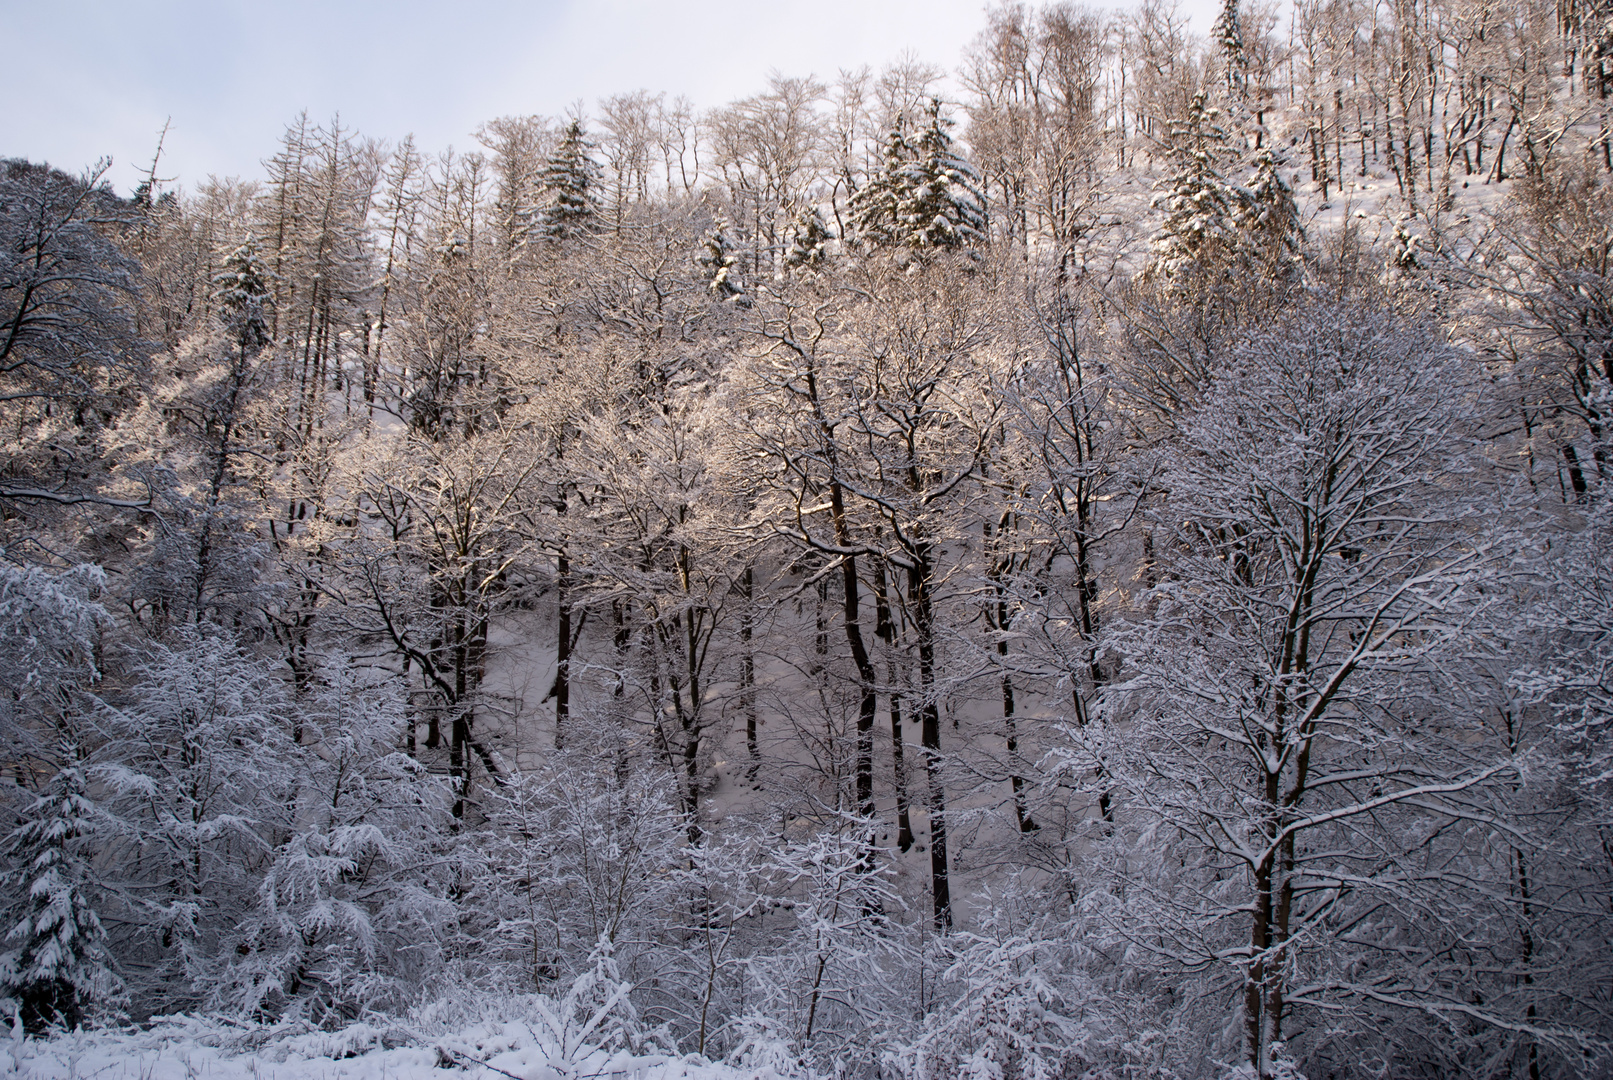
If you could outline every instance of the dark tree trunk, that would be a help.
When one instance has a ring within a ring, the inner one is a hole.
[[[741,617],[740,633],[742,644],[740,682],[740,695],[745,718],[746,746],[750,762],[746,778],[753,783],[757,780],[760,764],[758,725],[759,721],[756,698],[753,641],[754,611],[754,566],[747,564],[741,578],[741,594],[744,606]]]
[[[556,672],[553,688],[555,703],[555,749],[561,750],[569,717],[569,667],[573,642],[571,588],[571,577],[568,557],[563,550],[557,555],[556,564],[557,615],[557,651]]]
[[[876,606],[876,634],[886,645],[894,786],[898,828],[897,847],[903,853],[910,850],[914,843],[909,804],[902,724],[902,699],[895,655],[897,633],[888,598],[884,563],[881,559],[876,565],[874,579]]]
[[[910,603],[915,627],[919,662],[921,735],[927,783],[927,803],[934,925],[938,932],[947,933],[952,924],[947,844],[945,791],[940,752],[940,715],[935,678],[935,648],[932,598],[930,591],[933,569],[929,556],[929,544],[921,542],[911,554],[912,562],[908,570]]]

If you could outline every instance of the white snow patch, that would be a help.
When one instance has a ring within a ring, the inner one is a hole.
[[[807,1072],[780,1073],[775,1067],[743,1068],[709,1061],[697,1055],[637,1054],[588,1047],[566,1056],[543,1031],[522,1021],[480,1024],[441,1038],[431,1038],[403,1027],[359,1024],[335,1033],[316,1032],[278,1038],[250,1050],[241,1046],[254,1040],[252,1030],[178,1018],[143,1032],[76,1032],[45,1040],[10,1039],[0,1046],[0,1076],[42,1080],[449,1080],[456,1076],[485,1080],[509,1077],[528,1080],[785,1080],[785,1076],[806,1077]]]

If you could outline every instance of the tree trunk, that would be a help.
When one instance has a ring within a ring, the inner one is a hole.
[[[754,566],[747,564],[741,578],[741,594],[744,605],[741,617],[740,633],[742,644],[740,682],[740,696],[745,718],[746,746],[750,762],[746,778],[753,783],[756,781],[760,765],[758,726],[759,722],[756,697],[753,640],[754,610]]]
[[[556,750],[562,749],[565,731],[569,718],[569,670],[572,642],[571,574],[567,554],[561,549],[556,559],[557,623],[557,649],[556,672],[553,688],[555,703],[555,729],[554,744]],[[560,509],[564,512],[563,502]]]
[[[949,931],[952,923],[947,845],[945,791],[940,754],[940,715],[935,682],[935,648],[932,598],[930,592],[933,572],[928,543],[920,542],[911,554],[912,562],[908,570],[909,594],[916,634],[919,662],[921,735],[927,783],[927,802],[934,927],[940,934]]]
[[[892,741],[893,773],[898,832],[897,849],[905,854],[914,844],[909,805],[902,724],[902,698],[895,654],[897,631],[892,617],[887,593],[884,561],[880,560],[876,565],[874,579],[876,603],[876,634],[885,642],[887,657],[887,674],[889,685],[889,707]]]

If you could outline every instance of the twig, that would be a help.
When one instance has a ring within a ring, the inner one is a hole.
[[[477,1065],[515,1080],[526,1080],[524,1078],[474,1058],[469,1055],[460,1053],[437,1043],[435,1047],[438,1053],[457,1061],[462,1060],[471,1064]]]

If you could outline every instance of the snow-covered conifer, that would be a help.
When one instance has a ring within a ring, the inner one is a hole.
[[[742,295],[745,291],[740,277],[741,263],[740,255],[729,235],[731,226],[725,218],[719,214],[702,242],[703,250],[698,259],[706,277],[708,290],[719,299],[726,300]]]
[[[1224,0],[1223,6],[1212,27],[1211,34],[1222,55],[1229,97],[1236,104],[1241,103],[1247,88],[1249,60],[1245,42],[1240,9],[1241,0]]]
[[[1154,199],[1154,206],[1164,211],[1166,217],[1154,242],[1155,257],[1151,272],[1164,278],[1191,264],[1220,259],[1239,246],[1237,218],[1240,200],[1225,174],[1230,158],[1226,133],[1219,124],[1219,115],[1202,92],[1196,95],[1181,126],[1172,131],[1177,166]]]
[[[214,279],[214,295],[221,321],[229,337],[245,355],[255,354],[271,342],[269,323],[273,299],[270,287],[271,272],[264,263],[260,246],[256,239],[250,237],[228,254],[223,267]]]
[[[541,214],[540,234],[549,239],[562,240],[589,228],[598,212],[601,169],[590,153],[593,144],[588,140],[580,120],[573,119],[567,127],[555,151],[548,160],[540,178],[544,204]]]
[[[1263,148],[1255,153],[1253,171],[1240,191],[1236,223],[1249,246],[1249,256],[1278,271],[1297,262],[1304,236],[1298,208],[1291,188],[1279,173],[1280,160],[1270,148]]]
[[[799,210],[793,217],[789,228],[790,246],[785,257],[786,265],[793,267],[816,268],[823,266],[828,254],[827,246],[834,238],[817,207],[809,205]]]
[[[913,143],[915,158],[907,168],[898,199],[900,242],[913,249],[955,249],[982,242],[986,232],[985,200],[976,171],[955,150],[949,130],[953,122],[942,115],[940,99],[932,98],[928,110],[928,122]]]
[[[881,168],[871,174],[864,185],[852,194],[849,201],[849,218],[846,226],[847,238],[864,249],[877,249],[900,244],[899,213],[905,186],[905,178],[914,155],[906,133],[906,118],[899,116],[886,136]]]
[[[939,99],[931,99],[927,112],[928,122],[922,131],[909,135],[905,120],[900,117],[887,136],[882,168],[850,200],[851,217],[846,230],[856,243],[868,249],[903,249],[916,251],[960,248],[980,242],[986,234],[985,203],[977,173],[955,150],[949,130],[953,122],[942,115]]]
[[[42,1034],[49,1026],[77,1027],[94,1006],[112,1004],[121,986],[105,944],[106,936],[89,894],[94,882],[88,845],[102,815],[85,793],[85,777],[76,765],[59,770],[7,840],[4,853],[12,867],[0,876],[0,884],[16,902],[6,912],[5,952],[0,952],[0,992],[16,1001],[23,1024],[30,1034]]]
[[[1164,211],[1165,219],[1153,244],[1155,257],[1147,273],[1156,280],[1168,280],[1185,275],[1214,278],[1252,271],[1266,277],[1284,277],[1296,263],[1303,234],[1293,193],[1278,171],[1280,161],[1269,148],[1258,151],[1247,186],[1240,186],[1227,178],[1237,161],[1219,114],[1202,92],[1196,95],[1182,124],[1172,131],[1176,170],[1162,182],[1153,206]]]

